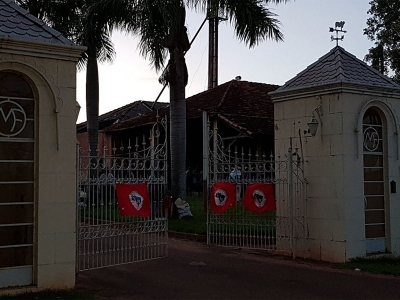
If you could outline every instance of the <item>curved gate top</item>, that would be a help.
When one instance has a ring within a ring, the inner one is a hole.
[[[214,245],[254,248],[279,251],[294,255],[306,251],[307,226],[306,221],[306,183],[303,173],[303,161],[296,149],[289,148],[287,153],[282,157],[275,157],[260,150],[240,148],[227,143],[225,137],[220,136],[215,122],[213,130],[209,129],[211,123],[207,122],[207,135],[202,136],[208,140],[203,144],[208,145],[204,157],[208,160],[203,166],[209,169],[207,183],[208,189],[207,200],[207,244]],[[255,184],[261,184],[273,189],[272,194],[275,209],[262,213],[251,211],[244,202],[246,189]],[[215,212],[210,206],[213,188],[220,183],[233,183],[236,190],[236,203],[222,213]]]
[[[168,222],[166,214],[167,172],[167,131],[166,120],[162,119],[151,127],[147,133],[140,137],[133,137],[127,140],[127,144],[114,145],[112,149],[102,149],[102,155],[91,156],[90,148],[87,152],[80,148],[78,152],[77,201],[77,271],[92,269],[158,258],[167,256],[167,240]],[[120,216],[116,188],[116,183],[130,184],[146,183],[150,200],[150,217],[130,216]]]

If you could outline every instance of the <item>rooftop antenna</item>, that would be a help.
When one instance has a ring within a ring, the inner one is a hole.
[[[331,37],[331,41],[336,41],[336,46],[338,46],[339,42],[344,40],[344,36],[343,34],[340,38],[338,35],[339,35],[339,32],[346,33],[348,32],[344,30],[343,31],[344,24],[345,26],[345,21],[337,21],[339,22],[335,22],[335,28],[330,27],[329,30],[329,32],[336,32],[336,39],[332,34]]]

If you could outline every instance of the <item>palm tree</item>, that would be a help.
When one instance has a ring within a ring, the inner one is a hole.
[[[185,89],[188,79],[186,65],[184,57],[185,52],[190,49],[185,26],[187,8],[198,10],[208,13],[217,11],[228,17],[239,40],[244,41],[249,47],[253,47],[265,40],[270,39],[282,42],[283,36],[279,27],[280,23],[266,5],[287,2],[287,0],[248,0],[244,1],[232,0],[156,0],[152,1],[140,0],[98,0],[91,6],[91,10],[103,14],[108,13],[112,26],[132,32],[140,38],[139,45],[140,52],[145,58],[149,58],[156,70],[160,70],[164,65],[168,53],[169,60],[161,78],[161,82],[169,83],[170,93],[170,141],[171,163],[171,190],[173,198],[186,198],[186,180],[185,175],[186,165],[186,106]]]
[[[217,11],[228,17],[234,27],[237,37],[252,48],[263,40],[270,39],[281,41],[283,37],[279,27],[279,22],[271,12],[266,8],[266,4],[286,2],[288,0],[249,0],[245,1],[229,0],[122,0],[118,1],[110,0],[74,0],[59,2],[45,0],[39,5],[34,0],[15,0],[21,5],[40,18],[44,19],[65,35],[79,44],[86,45],[88,48],[79,66],[86,65],[87,69],[86,86],[86,100],[89,143],[93,156],[98,143],[98,110],[99,100],[98,61],[112,61],[115,54],[110,37],[114,27],[132,32],[140,37],[139,48],[142,55],[149,58],[156,70],[160,70],[164,65],[168,52],[170,58],[161,80],[167,82],[170,88],[170,139],[171,161],[171,191],[174,198],[186,198],[186,181],[185,177],[186,161],[186,113],[185,88],[188,79],[184,53],[190,49],[185,26],[186,14],[186,8],[201,10],[208,14]]]
[[[104,15],[88,10],[93,1],[91,0],[72,0],[64,1],[44,0],[39,2],[35,0],[14,0],[17,4],[26,9],[33,15],[41,19],[68,38],[78,44],[87,46],[87,49],[78,64],[78,69],[83,69],[86,65],[86,97],[87,129],[89,142],[89,146],[92,156],[97,155],[99,119],[98,121],[99,109],[99,91],[98,68],[98,62],[112,62],[115,56],[115,52],[111,39],[111,33],[113,28],[108,18],[108,14]]]
[[[76,35],[76,43],[87,46],[87,49],[83,55],[78,67],[86,66],[86,102],[87,128],[90,152],[90,156],[96,156],[98,147],[99,115],[99,85],[98,62],[112,62],[115,56],[115,52],[113,44],[111,40],[112,26],[108,26],[108,20],[107,16],[88,10],[92,2],[91,0],[87,0],[83,6],[83,10],[79,26],[80,30]]]

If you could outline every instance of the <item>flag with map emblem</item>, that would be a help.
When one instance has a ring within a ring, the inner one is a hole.
[[[249,211],[259,213],[263,213],[271,211],[276,210],[276,207],[274,195],[274,188],[273,184],[256,183],[254,184],[250,184],[247,186],[243,200],[243,204]]]
[[[210,202],[210,210],[221,215],[223,213],[230,207],[236,206],[236,185],[232,183],[224,182],[218,182],[214,184],[211,195]]]
[[[119,209],[121,216],[126,216],[130,215],[146,217],[150,217],[151,213],[150,202],[146,182],[141,184],[116,184],[116,190],[118,202]]]

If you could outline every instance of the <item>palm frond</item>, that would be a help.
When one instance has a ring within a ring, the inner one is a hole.
[[[187,5],[193,9],[203,11],[208,13],[208,16],[222,15],[228,18],[235,30],[236,35],[238,39],[246,43],[249,47],[253,47],[261,42],[269,39],[277,41],[283,41],[283,34],[280,29],[281,22],[276,17],[278,16],[271,12],[267,7],[268,4],[276,4],[289,2],[289,0],[212,0],[186,0]]]
[[[157,71],[163,67],[168,51],[163,45],[164,42],[170,33],[175,31],[184,26],[185,17],[180,17],[184,8],[182,0],[157,0],[153,1],[143,0],[88,0],[89,6],[89,10],[91,14],[90,18],[100,15],[102,15],[101,19],[106,23],[109,31],[116,29],[128,32],[139,37],[139,41],[138,48],[141,55],[150,60],[150,63]],[[88,25],[96,23],[91,20]]]
[[[121,0],[117,1],[113,0],[88,0],[88,10],[103,15],[104,21],[109,27],[111,31],[114,29],[127,30],[131,32],[136,32],[138,25],[138,19],[140,12],[140,8],[141,2],[137,0]]]
[[[165,60],[168,53],[167,44],[171,42],[178,47],[179,41],[176,37],[182,35],[182,31],[185,30],[185,7],[181,0],[157,0],[155,1],[141,1],[137,7],[139,9],[136,21],[138,22],[137,30],[134,31],[139,37],[139,43],[138,47],[141,55],[150,60],[150,64],[158,71],[165,65]]]
[[[283,41],[283,34],[280,30],[280,20],[276,19],[277,15],[273,13],[260,3],[260,1],[254,0],[248,0],[245,5],[241,0],[231,0],[227,2],[226,12],[230,21],[234,27],[237,37],[251,47],[255,46],[261,42],[268,39],[279,41]]]
[[[104,12],[90,9],[91,1],[87,1],[83,8],[81,22],[78,27],[77,39],[77,43],[87,46],[86,53],[88,57],[96,57],[99,62],[106,62],[104,61],[112,62],[116,56],[114,46],[111,40],[112,30],[108,23],[108,15]]]
[[[290,0],[263,0],[260,2],[262,2],[268,5],[273,4],[278,4],[290,2]],[[296,0],[292,0],[294,1]]]
[[[163,43],[168,35],[170,28],[170,21],[163,6],[159,5],[161,1],[154,1],[153,5],[145,5],[141,6],[141,15],[139,19],[140,28],[137,32],[140,38],[138,47],[141,55],[144,57],[149,59],[152,66],[157,70],[161,69],[163,66],[168,52],[166,48],[163,47]]]

